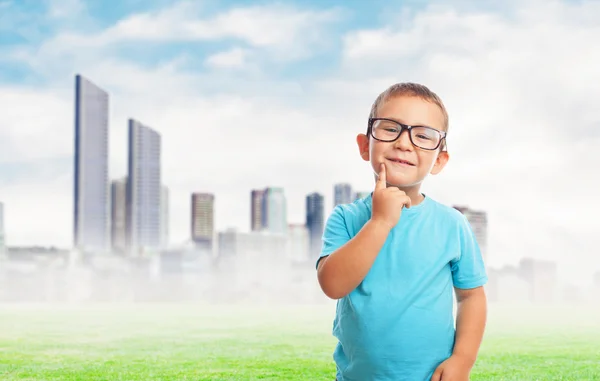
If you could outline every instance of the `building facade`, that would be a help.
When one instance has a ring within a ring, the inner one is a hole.
[[[315,192],[306,196],[306,225],[309,236],[309,248],[310,256],[314,258],[318,257],[320,253],[322,244],[322,238],[324,227],[324,196]]]
[[[276,234],[286,234],[288,225],[287,220],[287,203],[283,188],[277,187],[266,187],[263,197],[262,208],[262,223],[264,227],[268,232]]]
[[[4,206],[2,202],[0,202],[0,257],[7,253],[6,252],[5,230],[4,219]]]
[[[250,231],[260,231],[265,228],[264,223],[266,219],[263,216],[263,202],[265,195],[265,190],[251,190],[251,205],[250,203],[251,212]]]
[[[209,253],[212,254],[214,249],[214,210],[215,196],[210,193],[193,193],[191,201],[191,238],[197,248]]]
[[[134,255],[143,253],[147,250],[156,250],[160,248],[161,241],[161,136],[157,131],[133,119],[129,119],[128,173],[127,192],[127,244],[129,252]]]
[[[108,93],[78,74],[75,78],[75,134],[74,147],[74,216],[73,220],[74,248],[88,252],[106,251],[110,248],[109,212],[108,142],[109,136],[108,128],[109,108],[109,98]]]
[[[340,204],[348,204],[354,201],[352,189],[351,185],[347,183],[334,184],[334,207]]]
[[[125,177],[113,181],[111,185],[111,234],[112,250],[116,253],[124,253],[126,248],[127,240],[127,177]]]
[[[169,206],[169,190],[167,186],[163,185],[161,189],[161,210],[160,208],[161,216],[161,247],[165,248],[169,247],[169,243],[170,238],[169,233],[170,232],[169,227],[170,222],[169,213],[170,213]]]

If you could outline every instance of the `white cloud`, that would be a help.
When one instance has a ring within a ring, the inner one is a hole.
[[[264,56],[266,52],[270,58],[279,61],[288,61],[302,58],[328,46],[327,27],[341,18],[342,14],[338,9],[324,10],[307,10],[281,5],[263,5],[235,8],[210,16],[204,15],[202,7],[198,2],[181,1],[157,10],[134,14],[101,31],[80,33],[73,30],[61,31],[38,47],[22,47],[9,52],[9,58],[31,65],[34,70],[47,73],[61,71],[65,62],[82,67],[93,64],[125,44],[222,41],[226,43],[232,40],[249,46],[245,50],[233,49],[228,58],[218,57],[209,58],[209,62],[216,59],[222,61],[226,58],[230,64],[233,58],[247,57],[251,49],[259,51]],[[46,67],[49,60],[54,65]]]
[[[48,0],[48,9],[47,13],[48,17],[55,19],[61,19],[73,17],[77,15],[81,14],[85,11],[85,7],[84,3],[80,0]]]
[[[232,225],[248,230],[250,189],[270,185],[286,187],[291,222],[304,222],[304,195],[315,190],[325,194],[329,212],[334,182],[349,181],[358,190],[371,190],[372,178],[368,167],[356,154],[354,135],[363,131],[372,100],[388,85],[399,80],[421,81],[443,96],[451,116],[451,162],[444,172],[427,183],[424,191],[444,202],[468,205],[489,211],[491,264],[515,263],[522,255],[560,259],[562,272],[583,279],[600,264],[594,255],[600,243],[594,229],[600,206],[595,190],[600,188],[597,176],[600,114],[594,104],[600,92],[593,84],[600,81],[600,24],[589,15],[599,13],[597,3],[516,3],[517,9],[502,15],[457,13],[440,6],[419,11],[410,23],[351,33],[344,38],[343,64],[333,77],[306,80],[301,83],[264,81],[239,75],[214,76],[181,70],[181,61],[172,61],[150,70],[97,51],[94,60],[86,60],[71,49],[75,61],[57,76],[64,85],[58,94],[47,89],[4,100],[15,107],[0,117],[4,141],[11,141],[12,157],[36,157],[71,153],[72,134],[56,135],[56,131],[72,131],[72,76],[75,68],[111,92],[111,178],[125,173],[126,118],[135,117],[163,133],[165,181],[171,188],[172,206],[171,226],[176,242],[187,238],[190,191],[209,191],[217,193],[216,224],[219,229]],[[29,225],[25,218],[7,218],[8,239],[38,237],[39,242],[69,244],[71,191],[70,176],[66,174],[51,189],[54,198],[59,193],[65,200],[50,204],[40,190],[42,183],[18,184],[2,190],[3,201],[19,216],[38,216],[43,222],[62,212],[59,222],[51,225]],[[246,40],[258,45],[284,43],[276,37],[267,38],[250,28]],[[39,69],[66,63],[47,50]],[[235,36],[233,26],[221,29],[221,35]],[[15,89],[4,89],[0,94],[12,94]],[[221,20],[210,25],[230,25]],[[27,132],[18,127],[33,126]],[[52,141],[51,149],[42,145]]]
[[[199,18],[196,3],[182,2],[172,7],[153,12],[135,15],[121,21],[97,37],[97,42],[105,44],[127,40],[176,41],[207,40],[227,38],[233,38],[241,40],[258,47],[287,45],[292,42],[306,41],[308,32],[313,43],[317,38],[319,30],[322,26],[338,20],[339,16],[337,10],[321,11],[304,10],[282,5],[259,5],[243,8],[234,8],[208,19]]]
[[[248,50],[241,48],[232,48],[232,49],[214,54],[207,58],[205,62],[207,66],[214,68],[242,68],[246,66],[248,57]]]

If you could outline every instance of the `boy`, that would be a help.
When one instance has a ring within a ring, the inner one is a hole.
[[[318,280],[323,291],[328,297],[338,300],[332,333],[339,341],[333,355],[336,364],[338,381],[467,381],[483,336],[487,311],[483,286],[488,279],[478,245],[468,222],[460,212],[437,202],[419,191],[427,174],[439,174],[449,160],[446,144],[448,118],[444,105],[437,95],[424,86],[410,83],[392,85],[378,97],[372,107],[366,134],[358,134],[357,139],[360,156],[372,166],[376,180],[374,191],[367,197],[349,204],[336,206],[327,221],[323,237],[323,248],[317,264]],[[455,329],[453,314],[453,288],[456,295],[458,309]]]

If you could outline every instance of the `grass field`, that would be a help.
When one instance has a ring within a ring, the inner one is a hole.
[[[0,380],[274,380],[333,381],[335,371],[331,356],[334,344],[331,332],[332,306],[252,306],[186,306],[178,305],[106,306],[97,305],[82,307],[0,306]],[[472,380],[516,381],[539,380],[600,380],[600,311],[587,308],[492,308],[487,333],[480,357],[472,373]]]

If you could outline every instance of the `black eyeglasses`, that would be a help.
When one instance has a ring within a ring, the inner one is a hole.
[[[398,139],[404,130],[408,130],[411,143],[415,146],[425,150],[435,150],[439,147],[441,143],[446,137],[446,132],[435,129],[431,127],[423,126],[411,126],[403,124],[391,119],[383,118],[369,118],[368,125],[368,134],[378,141],[387,142],[392,142]]]

